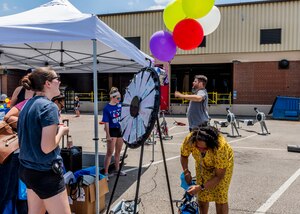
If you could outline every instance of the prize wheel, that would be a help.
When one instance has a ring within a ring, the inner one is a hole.
[[[126,90],[123,101],[122,106],[120,122],[122,133],[123,139],[126,144],[129,148],[137,148],[143,144],[149,136],[154,126],[156,120],[158,116],[159,107],[160,103],[160,88],[159,77],[154,68],[144,68],[136,74],[134,76]]]

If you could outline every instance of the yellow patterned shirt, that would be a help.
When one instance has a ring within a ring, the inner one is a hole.
[[[191,136],[191,132],[185,139],[181,147],[181,155],[187,157],[188,157],[191,153],[195,160],[197,184],[205,184],[209,180],[215,175],[215,169],[227,169],[224,178],[220,182],[214,189],[201,191],[198,194],[198,200],[203,202],[214,201],[221,204],[228,202],[228,191],[233,171],[234,161],[234,155],[233,151],[231,147],[223,136],[219,134],[218,142],[219,140],[219,147],[213,150],[208,148],[204,157],[201,156],[201,152],[193,145],[189,144],[189,139]]]

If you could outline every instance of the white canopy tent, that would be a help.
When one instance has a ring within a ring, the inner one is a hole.
[[[100,20],[96,15],[84,14],[75,8],[71,3],[66,0],[54,0],[31,10],[10,16],[0,17],[0,62],[4,68],[20,68],[26,69],[39,66],[51,65],[55,69],[60,72],[84,73],[91,72],[93,59],[92,44],[89,40],[97,39],[97,68],[98,72],[113,72],[136,71],[142,66],[146,66],[150,63],[144,58],[152,59],[142,52]]]
[[[132,44],[110,28],[96,16],[82,13],[66,0],[54,0],[31,10],[17,14],[0,18],[0,62],[3,68],[14,68],[25,69],[48,65],[52,66],[56,70],[61,73],[64,72],[80,73],[93,72],[94,86],[94,131],[95,151],[95,164],[98,169],[98,95],[97,72],[121,72],[132,71],[136,72],[141,68],[149,65],[149,60],[153,61],[153,59],[139,50]],[[96,210],[99,214],[99,191],[98,182],[96,182]],[[98,176],[98,170],[96,170],[96,176]]]

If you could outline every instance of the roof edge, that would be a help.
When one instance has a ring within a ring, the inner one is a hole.
[[[274,3],[287,2],[291,2],[300,1],[298,0],[264,0],[263,1],[247,2],[234,3],[222,4],[217,4],[214,6],[221,7],[235,6],[242,5],[246,5],[259,4]],[[112,13],[102,14],[98,14],[96,15],[100,17],[103,16],[122,15],[134,14],[145,13],[161,12],[165,9],[157,9],[155,10],[146,10],[134,11],[124,12]]]

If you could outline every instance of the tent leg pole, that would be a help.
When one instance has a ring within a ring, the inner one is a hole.
[[[174,210],[172,196],[171,192],[170,183],[169,179],[167,166],[166,161],[164,149],[162,137],[161,128],[159,123],[159,119],[157,115],[157,124],[158,130],[160,141],[162,153],[163,158],[164,166],[167,182],[169,196],[170,202],[172,213],[173,214],[174,214]]]
[[[110,206],[111,206],[114,195],[117,185],[120,175],[120,173],[124,164],[124,161],[127,154],[127,150],[128,146],[126,145],[122,158],[122,159],[119,169],[116,180],[113,187],[112,193],[110,197],[109,203],[107,209],[106,214],[108,214],[110,210]]]
[[[95,184],[96,188],[96,197],[95,206],[96,214],[99,214],[99,181],[98,183],[99,177],[99,166],[98,147],[98,143],[99,139],[98,132],[98,86],[97,79],[98,81],[97,74],[98,74],[97,69],[97,42],[94,38],[93,41],[93,76],[94,82],[93,80],[94,100],[94,139],[93,139],[95,142],[95,154],[96,180]]]

